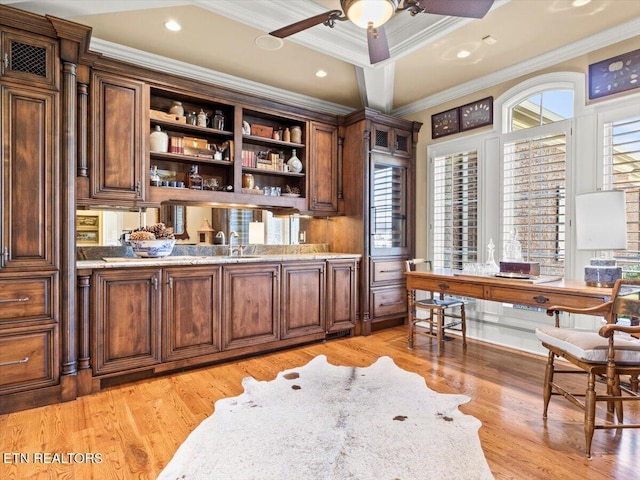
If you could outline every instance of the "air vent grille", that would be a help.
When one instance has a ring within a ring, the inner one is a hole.
[[[11,41],[11,61],[10,70],[24,72],[36,75],[42,77],[47,77],[47,66],[46,58],[47,52],[46,48],[35,46],[15,41]]]

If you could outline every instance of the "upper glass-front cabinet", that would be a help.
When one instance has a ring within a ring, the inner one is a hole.
[[[407,220],[408,192],[408,168],[402,160],[387,157],[375,161],[372,171],[371,194],[371,250],[373,255],[396,255],[408,253],[408,224]]]

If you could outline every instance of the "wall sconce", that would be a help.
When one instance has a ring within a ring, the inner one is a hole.
[[[606,251],[601,258],[592,258],[589,265],[585,267],[585,281],[588,286],[605,287],[612,287],[617,279],[622,277],[622,268],[617,266],[613,256],[608,256],[612,250],[627,249],[626,238],[627,222],[625,204],[625,195],[623,191],[610,190],[576,195],[576,221],[577,249],[582,250],[595,250]]]

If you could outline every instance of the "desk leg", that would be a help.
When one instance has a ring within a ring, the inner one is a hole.
[[[415,329],[414,320],[414,309],[415,295],[415,291],[411,289],[407,289],[408,309],[408,348],[413,350]]]

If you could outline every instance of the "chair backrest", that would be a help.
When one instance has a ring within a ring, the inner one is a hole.
[[[406,272],[415,271],[429,272],[432,270],[432,266],[431,261],[423,258],[417,258],[413,259],[406,260]]]
[[[612,300],[613,300],[611,315],[607,322],[615,324],[619,317],[625,317],[630,319],[632,325],[636,325],[640,324],[640,279],[621,279],[616,281],[613,290]]]

